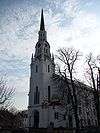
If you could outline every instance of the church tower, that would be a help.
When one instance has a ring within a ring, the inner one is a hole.
[[[43,13],[43,9],[42,8],[41,16],[40,29],[38,33],[38,42],[36,44],[35,48],[35,52],[34,57],[32,53],[30,68],[31,69],[30,76],[30,83],[29,100],[28,112],[29,116],[29,127],[32,128],[37,128],[41,127],[46,128],[50,122],[49,115],[48,113],[52,111],[50,111],[42,108],[42,104],[44,100],[50,100],[51,97],[53,92],[52,82],[51,77],[52,75],[55,71],[54,57],[52,56],[51,58],[50,47],[50,46],[48,42],[47,41],[47,32],[45,30],[44,17]],[[52,116],[50,116],[51,118],[52,120]]]

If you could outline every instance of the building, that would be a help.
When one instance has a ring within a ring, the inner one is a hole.
[[[39,34],[38,42],[37,43],[35,49],[35,54],[33,59],[33,55],[32,53],[31,64],[31,71],[30,84],[29,101],[29,126],[32,127],[45,127],[45,128],[49,126],[51,122],[53,124],[54,115],[54,111],[51,106],[49,109],[43,109],[42,106],[43,102],[47,101],[45,100],[49,101],[53,93],[53,83],[51,77],[54,72],[55,74],[55,69],[54,58],[55,57],[51,56],[50,50],[50,46],[48,42],[47,41],[47,32],[45,31],[44,18],[43,14],[43,10],[42,9],[41,17],[40,30],[38,34]]]
[[[32,53],[32,55],[30,69],[31,67],[30,79],[30,83],[29,100],[28,113],[28,117],[29,121],[28,122],[28,126],[31,128],[46,128],[50,126],[55,127],[66,127],[71,128],[75,127],[75,122],[74,118],[73,113],[70,107],[70,101],[67,106],[68,110],[66,115],[66,110],[62,108],[59,106],[55,106],[55,108],[52,106],[46,106],[47,104],[55,94],[54,83],[51,77],[55,72],[55,66],[53,54],[52,57],[50,51],[50,46],[47,40],[47,33],[45,29],[44,18],[43,14],[43,10],[42,9],[41,16],[40,29],[38,33],[39,34],[38,38],[38,42],[36,44],[35,49],[35,53],[34,58]],[[77,91],[77,95],[80,103],[78,107],[79,116],[80,124],[82,127],[90,125],[94,127],[97,123],[96,115],[94,106],[93,97],[93,93],[87,89],[89,87],[85,86],[86,87],[83,86],[82,88],[87,88],[83,90],[78,86],[77,88],[76,86]],[[86,97],[87,94],[89,94],[90,95]]]

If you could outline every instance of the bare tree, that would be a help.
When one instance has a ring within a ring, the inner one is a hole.
[[[3,76],[0,80],[0,107],[7,107],[11,105],[11,99],[14,93],[15,89],[12,87],[12,88],[7,85],[7,82],[5,78]]]
[[[54,78],[60,82],[62,81],[64,83],[62,84],[61,82],[61,89],[63,90],[63,94],[64,94],[66,90],[68,90],[68,94],[69,94],[72,105],[72,107],[75,119],[76,125],[76,129],[79,129],[79,121],[77,109],[77,100],[76,91],[74,83],[74,75],[76,62],[77,62],[80,56],[80,52],[72,48],[65,48],[61,49],[58,49],[58,53],[57,57],[62,64],[63,68],[62,66],[62,70],[59,66],[57,75],[54,75]],[[63,99],[64,97],[62,94]],[[78,132],[77,130],[76,132]],[[57,76],[58,75],[60,76]]]
[[[100,61],[99,63],[100,59],[100,56],[97,56],[97,58],[93,57],[93,55],[91,52],[86,58],[86,62],[88,66],[87,71],[86,69],[86,73],[88,76],[88,81],[90,82],[88,82],[91,86],[94,92],[94,98],[95,106],[97,114],[98,125],[100,125],[100,110],[99,105],[100,107],[99,96],[99,91],[100,91],[98,86],[97,83],[98,78],[97,74],[99,70],[100,72],[99,64],[100,66]]]

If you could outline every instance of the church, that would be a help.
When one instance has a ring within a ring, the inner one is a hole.
[[[75,128],[75,122],[72,110],[70,114],[70,106],[67,107],[68,109],[66,116],[65,113],[66,112],[63,108],[59,108],[59,106],[57,106],[54,108],[51,106],[43,107],[43,105],[46,101],[49,102],[55,92],[54,85],[54,83],[51,77],[55,72],[55,68],[54,57],[50,52],[50,45],[47,40],[47,33],[45,29],[45,25],[44,20],[43,10],[42,9],[41,16],[40,29],[38,33],[38,40],[35,47],[35,52],[34,56],[32,53],[30,68],[30,84],[29,97],[28,116],[28,126],[31,128],[46,128],[51,126],[56,128],[61,127]],[[81,126],[86,126],[91,125],[95,126],[97,123],[97,119],[95,114],[94,103],[92,102],[93,98],[93,95],[91,91],[91,94],[87,88],[85,91],[86,95],[88,91],[90,96],[91,95],[89,98],[90,102],[89,103],[89,107],[87,104],[86,108],[83,104],[84,104],[84,100],[79,107],[79,118]],[[79,96],[82,100],[83,96],[78,93]]]

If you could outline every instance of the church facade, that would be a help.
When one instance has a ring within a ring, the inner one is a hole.
[[[69,103],[67,107],[68,109],[67,114],[65,114],[66,112],[66,110],[62,108],[58,108],[60,107],[56,105],[54,109],[52,106],[43,107],[43,106],[46,101],[49,102],[55,92],[54,85],[52,78],[51,79],[52,76],[55,72],[55,67],[54,58],[52,54],[51,56],[50,50],[50,46],[47,40],[47,33],[45,29],[44,18],[43,14],[43,10],[42,9],[41,16],[40,29],[38,33],[39,34],[38,38],[38,42],[36,44],[35,48],[35,52],[34,57],[32,53],[32,55],[30,67],[31,70],[30,75],[30,84],[29,97],[28,116],[28,126],[31,128],[46,128],[50,126],[57,127],[75,127],[75,124],[74,117],[71,109],[71,112]],[[96,115],[94,107],[92,100],[93,100],[93,96],[91,92],[91,94],[89,108],[86,107],[83,100],[80,105],[79,106],[79,114],[80,112],[79,118],[81,122],[80,123],[80,124],[88,126],[88,124],[94,125],[94,127],[97,123]],[[78,97],[81,99],[84,97],[78,93]],[[83,113],[88,109],[87,113]],[[82,100],[79,100],[79,104],[81,102]],[[87,94],[87,92],[85,89],[85,93]],[[89,116],[89,120],[88,118]]]
[[[53,83],[51,77],[54,72],[55,74],[55,66],[53,54],[52,57],[50,51],[50,46],[48,42],[47,41],[47,32],[45,31],[44,18],[43,14],[43,10],[42,9],[41,17],[40,30],[38,34],[39,34],[38,41],[35,48],[35,53],[34,58],[32,53],[31,64],[31,69],[30,84],[29,101],[29,126],[32,127],[45,127],[45,128],[49,126],[51,122],[53,125],[54,123],[54,111],[52,108],[52,107],[43,108],[43,102],[45,102],[45,100],[49,101],[52,96],[53,92]]]

